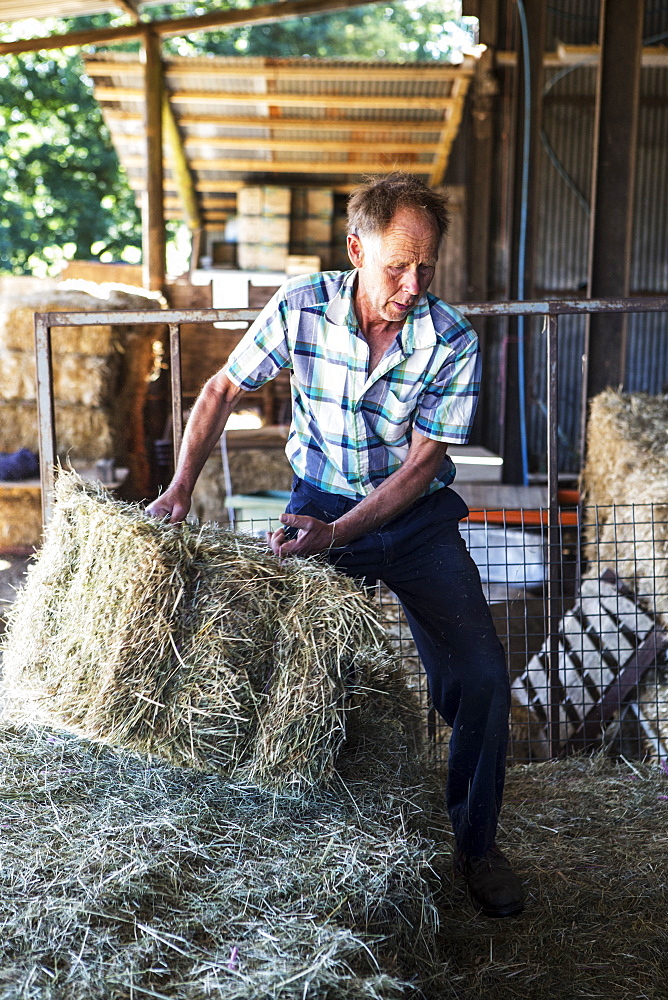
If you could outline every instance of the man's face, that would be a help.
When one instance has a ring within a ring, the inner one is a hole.
[[[428,288],[433,278],[438,255],[438,236],[435,223],[426,212],[414,209],[398,209],[384,233],[360,237],[352,235],[348,237],[348,248],[351,261],[358,270],[357,301],[367,322],[402,322]]]

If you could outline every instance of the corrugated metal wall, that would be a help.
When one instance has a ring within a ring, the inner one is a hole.
[[[596,68],[588,64],[546,70],[539,186],[539,228],[535,260],[537,295],[545,297],[583,293],[587,282],[589,208],[592,165]],[[668,294],[668,68],[644,67],[642,73],[631,273],[631,294]],[[559,418],[560,464],[562,471],[577,472],[580,467],[580,401],[584,320],[560,319],[560,413]],[[663,392],[668,390],[668,316],[630,316],[625,387],[629,391]],[[530,466],[535,473],[545,469],[545,342],[539,326],[531,323],[527,366]],[[548,49],[558,43],[589,44],[598,40],[598,0],[560,0],[549,7]],[[496,379],[487,385],[486,434],[499,447],[499,416],[502,406],[502,391]],[[668,35],[668,7],[651,6],[645,15],[645,43],[654,42],[659,34]],[[488,339],[488,363],[496,372],[503,370],[505,332],[500,324]],[[502,235],[496,240],[495,283],[500,290],[504,282],[500,266],[504,261]],[[499,228],[503,225],[503,212],[497,207]]]

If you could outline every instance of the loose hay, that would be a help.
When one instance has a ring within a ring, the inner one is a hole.
[[[529,897],[524,915],[516,920],[462,920],[460,889],[440,906],[440,944],[446,959],[448,987],[438,994],[438,1000],[595,1000],[663,1000],[668,972],[668,931],[665,917],[668,906],[668,860],[665,849],[668,814],[668,774],[656,765],[616,763],[599,756],[520,766],[509,771],[502,822],[503,831],[512,843],[509,853],[525,881]]]
[[[379,688],[396,702],[395,721],[403,727],[404,739],[417,740],[419,712],[398,678],[372,605],[352,582],[318,560],[290,560],[281,566],[261,541],[214,527],[165,526],[147,518],[139,508],[111,500],[101,489],[84,485],[74,473],[63,473],[58,477],[54,518],[46,533],[45,544],[13,608],[3,656],[9,709],[14,717],[52,723],[118,746],[157,754],[178,765],[187,764],[274,786],[298,790],[326,779],[346,732],[346,718],[362,714],[373,690]]]
[[[55,731],[0,729],[0,834],[2,841],[0,944],[0,993],[4,1000],[28,996],[72,1000],[154,997],[306,1000],[391,1000],[403,995],[407,969],[414,975],[422,962],[425,981],[435,972],[429,965],[437,918],[431,895],[431,843],[402,827],[402,800],[385,779],[384,792],[372,785],[374,810],[361,797],[356,809],[347,793],[307,799],[276,797],[253,786],[226,784],[214,775],[174,768],[142,756],[110,750]]]
[[[339,758],[344,781],[309,798],[284,797],[194,770],[178,769],[142,755],[113,750],[55,730],[0,728],[0,819],[2,915],[0,919],[0,993],[4,1000],[24,998],[82,1000],[154,997],[184,1000],[395,1000],[418,993],[429,1000],[594,1000],[662,1000],[668,969],[668,862],[665,849],[668,775],[659,768],[584,757],[511,769],[502,824],[509,851],[528,888],[527,908],[522,918],[498,921],[475,914],[459,881],[449,881],[449,848],[427,836],[426,817],[415,813],[415,800],[430,803],[424,789],[405,805],[406,785],[377,759],[369,770],[365,756]]]

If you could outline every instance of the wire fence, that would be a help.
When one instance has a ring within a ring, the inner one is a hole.
[[[663,627],[668,618],[668,508],[656,503],[582,508],[578,520],[560,529],[558,654],[559,676],[559,754],[597,750],[629,759],[649,759],[668,766],[668,631]],[[546,525],[487,523],[483,511],[472,511],[473,519],[461,522],[460,531],[477,566],[498,634],[506,652],[511,684],[509,762],[515,764],[550,759],[550,617],[548,613],[548,542]],[[415,692],[423,709],[429,750],[438,763],[446,763],[450,730],[431,705],[426,675],[398,598],[380,582],[373,595],[394,656],[401,664],[409,687]],[[265,518],[237,519],[236,528],[260,535],[278,523]]]

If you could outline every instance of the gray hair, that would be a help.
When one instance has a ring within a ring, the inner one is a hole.
[[[417,177],[407,173],[395,172],[381,178],[372,180],[356,189],[351,195],[347,203],[348,223],[348,233],[360,236],[382,233],[386,230],[398,210],[405,208],[421,210],[429,214],[437,228],[439,245],[450,224],[446,196],[433,190]]]

